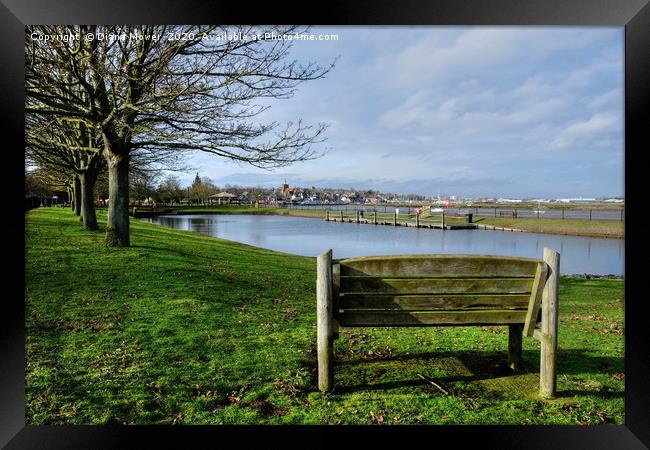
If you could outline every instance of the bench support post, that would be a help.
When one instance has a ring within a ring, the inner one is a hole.
[[[544,260],[548,266],[548,277],[542,295],[542,306],[541,331],[547,338],[540,340],[541,344],[540,369],[540,394],[542,397],[551,398],[555,397],[556,391],[556,362],[558,319],[559,275],[560,254],[551,249],[544,247]]]
[[[318,256],[317,261],[317,344],[318,366],[318,380],[319,390],[324,391],[330,391],[333,387],[333,306],[332,283],[332,251],[331,249]]]
[[[509,325],[509,336],[508,359],[508,366],[514,371],[519,371],[521,367],[522,340],[523,330],[523,325],[519,324],[515,324],[513,325]]]

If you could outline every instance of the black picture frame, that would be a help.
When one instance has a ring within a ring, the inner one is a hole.
[[[502,0],[376,1],[268,2],[260,3],[212,1],[181,2],[169,0],[90,1],[74,0],[0,0],[0,68],[0,93],[4,133],[1,146],[8,158],[4,171],[7,186],[13,186],[4,199],[7,233],[4,241],[13,245],[5,261],[24,261],[24,243],[24,219],[20,186],[24,184],[24,133],[24,26],[29,24],[190,23],[295,23],[319,25],[560,25],[625,27],[625,160],[626,240],[633,242],[627,249],[625,259],[626,383],[625,426],[456,426],[388,427],[284,427],[48,426],[25,426],[25,364],[24,265],[11,263],[16,274],[6,279],[2,305],[0,336],[0,444],[8,449],[29,448],[73,448],[188,447],[187,441],[206,439],[215,446],[224,441],[215,440],[226,433],[237,442],[248,442],[253,433],[309,445],[317,435],[342,438],[351,431],[364,434],[364,444],[396,437],[402,442],[442,443],[441,438],[455,445],[478,441],[483,448],[540,448],[636,449],[650,447],[649,378],[647,350],[648,328],[641,294],[645,291],[640,274],[643,269],[640,241],[641,218],[637,215],[643,208],[640,192],[644,179],[639,158],[650,147],[648,113],[650,89],[650,6],[647,0]]]

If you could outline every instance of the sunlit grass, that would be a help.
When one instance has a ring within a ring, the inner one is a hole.
[[[624,423],[624,364],[623,281],[561,278],[557,400],[538,399],[539,342],[524,337],[523,352],[524,370],[516,375],[506,372],[507,327],[472,327],[377,329],[369,328],[343,329],[335,345],[335,375],[337,390],[327,395],[316,391],[315,260],[136,221],[131,222],[131,248],[108,248],[103,245],[105,213],[99,212],[100,232],[85,231],[69,210],[45,207],[26,214],[26,420],[28,424],[371,424],[491,424],[579,424]],[[426,379],[441,385],[447,396]]]

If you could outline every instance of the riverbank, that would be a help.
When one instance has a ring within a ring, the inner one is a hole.
[[[538,233],[590,237],[615,238],[624,238],[624,222],[608,220],[566,219],[479,217],[474,217],[473,223],[494,227]],[[313,218],[325,218],[326,210],[317,210],[278,208],[253,208],[245,206],[211,206],[209,207],[170,207],[162,209],[174,214],[251,214],[278,215]],[[465,223],[465,217],[446,216],[445,221],[451,225]]]
[[[108,248],[103,245],[105,211],[98,214],[100,231],[84,231],[68,209],[40,208],[26,213],[26,422],[30,425],[57,424],[574,424],[624,423],[624,363],[623,280],[560,278],[560,351],[558,357],[558,399],[549,401],[538,400],[539,343],[526,337],[523,342],[524,371],[513,375],[504,372],[508,338],[507,327],[465,327],[401,329],[345,329],[335,344],[338,391],[325,395],[317,391],[315,365],[315,259],[286,254],[132,220],[131,248]],[[450,395],[445,395],[417,374],[440,384]]]

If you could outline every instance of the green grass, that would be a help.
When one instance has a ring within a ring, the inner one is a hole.
[[[624,223],[616,220],[600,220],[574,219],[522,218],[512,218],[474,217],[473,222],[485,225],[493,225],[499,227],[511,228],[533,232],[557,234],[583,236],[617,238],[624,238]]]
[[[522,373],[508,374],[504,367],[507,354],[507,327],[470,327],[386,329],[362,328],[343,329],[335,345],[335,393],[323,394],[316,390],[315,259],[270,251],[132,220],[131,248],[108,248],[103,245],[105,213],[99,212],[100,232],[85,231],[68,209],[42,208],[26,214],[26,423],[31,425],[54,424],[577,424],[624,423],[624,280],[561,278],[557,400],[538,399],[539,342],[524,337]],[[450,395],[444,394],[420,375],[441,385]]]

